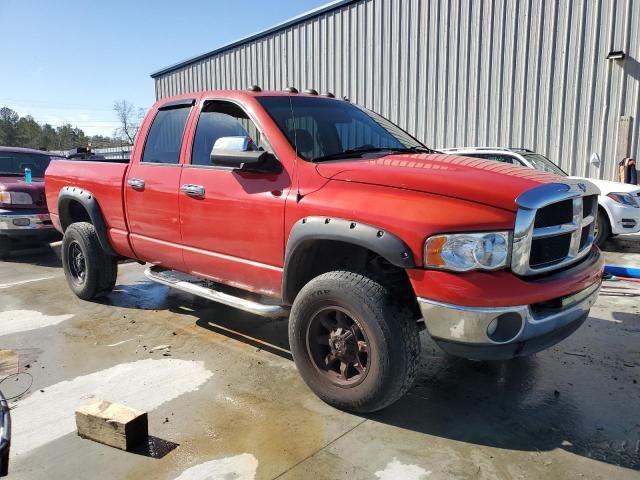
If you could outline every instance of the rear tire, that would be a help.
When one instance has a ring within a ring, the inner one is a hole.
[[[597,218],[596,230],[595,233],[594,242],[600,249],[604,245],[611,235],[611,228],[608,216],[605,211],[601,208],[599,208]]]
[[[289,337],[292,353],[300,374],[311,390],[325,402],[337,408],[353,412],[364,413],[379,410],[393,403],[405,394],[413,384],[419,363],[420,343],[416,322],[408,309],[403,309],[395,303],[393,293],[375,281],[363,275],[344,271],[333,271],[316,277],[303,287],[293,303],[289,326]]]
[[[114,288],[117,276],[117,259],[104,251],[101,246],[94,226],[86,222],[78,222],[69,226],[64,234],[62,248],[62,260],[65,276],[72,291],[80,298],[86,300],[92,300],[108,294]]]
[[[6,259],[9,255],[11,251],[12,246],[12,242],[10,238],[8,237],[0,236],[0,260],[2,260]]]

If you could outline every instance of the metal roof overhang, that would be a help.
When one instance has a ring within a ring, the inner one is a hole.
[[[154,79],[161,76],[214,55],[230,50],[241,45],[267,36],[273,33],[287,28],[293,25],[324,14],[333,10],[336,10],[352,3],[355,3],[362,0],[337,0],[309,11],[278,24],[267,29],[253,34],[213,50],[182,61],[154,72],[150,76]]]

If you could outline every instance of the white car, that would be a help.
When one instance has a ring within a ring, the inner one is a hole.
[[[640,186],[589,178],[587,179],[599,188],[601,193],[598,198],[599,212],[595,233],[595,243],[600,247],[612,235],[640,232]],[[563,176],[569,175],[548,159],[542,155],[526,149],[494,148],[470,148],[459,148],[441,149],[441,152],[504,162],[552,173]]]

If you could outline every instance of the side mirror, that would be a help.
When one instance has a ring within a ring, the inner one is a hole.
[[[215,142],[210,155],[212,165],[224,166],[239,170],[259,172],[277,172],[279,169],[279,164],[273,155],[266,151],[262,150],[254,150],[255,146],[249,136],[230,136],[228,137],[220,137]]]

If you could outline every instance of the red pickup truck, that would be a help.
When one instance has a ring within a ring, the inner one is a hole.
[[[599,292],[603,262],[593,240],[598,190],[591,184],[511,165],[436,153],[383,117],[343,100],[311,93],[263,92],[256,88],[249,91],[212,91],[159,100],[145,117],[129,163],[102,161],[56,161],[46,173],[46,193],[53,223],[64,235],[62,254],[67,283],[80,298],[91,299],[110,292],[116,281],[118,260],[129,257],[150,265],[145,274],[157,282],[267,317],[289,316],[289,337],[292,354],[302,377],[316,394],[333,406],[359,412],[378,410],[396,400],[410,388],[419,363],[419,330],[424,327],[445,352],[473,359],[505,359],[537,352],[565,338],[583,323]]]

